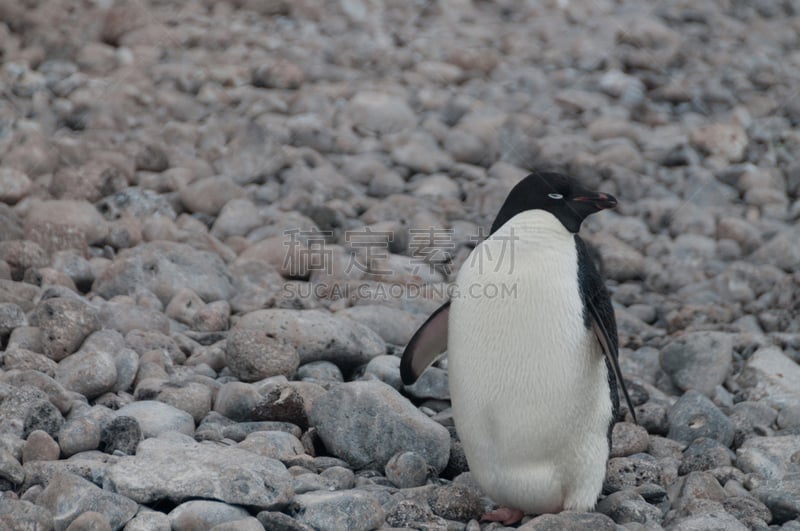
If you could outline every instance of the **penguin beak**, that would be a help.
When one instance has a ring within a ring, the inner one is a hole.
[[[609,194],[601,193],[586,193],[572,198],[572,201],[591,205],[598,211],[615,207],[617,204],[617,199]]]

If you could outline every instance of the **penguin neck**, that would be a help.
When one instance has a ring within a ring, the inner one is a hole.
[[[498,229],[491,237],[499,239],[518,239],[523,242],[536,242],[541,243],[548,242],[559,243],[570,242],[574,241],[574,235],[552,214],[544,210],[536,209],[521,212],[513,217]]]

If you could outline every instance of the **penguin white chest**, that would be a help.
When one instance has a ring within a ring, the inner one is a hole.
[[[456,427],[463,444],[470,468],[479,484],[496,502],[533,513],[592,509],[602,486],[609,449],[607,436],[613,413],[607,368],[599,342],[585,324],[578,279],[578,259],[574,238],[553,215],[536,209],[519,214],[477,247],[457,276],[458,295],[451,301],[448,342],[450,385]]]

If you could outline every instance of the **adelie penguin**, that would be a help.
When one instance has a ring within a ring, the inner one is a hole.
[[[592,510],[602,489],[610,447],[610,432],[619,410],[618,389],[622,390],[632,416],[634,412],[618,364],[618,337],[611,300],[585,243],[577,234],[585,217],[618,204],[612,195],[590,191],[573,178],[557,173],[532,173],[515,185],[492,224],[490,235],[474,248],[457,275],[454,298],[435,312],[416,333],[404,351],[400,370],[404,383],[411,384],[446,349],[448,353],[449,381],[455,424],[474,478],[489,497],[503,507],[483,517],[511,524],[526,514]],[[492,284],[507,290],[480,288]]]

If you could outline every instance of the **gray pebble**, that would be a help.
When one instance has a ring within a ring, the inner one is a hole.
[[[218,391],[214,403],[213,410],[218,413],[230,419],[237,421],[245,421],[253,419],[253,413],[256,406],[263,398],[254,385],[241,382],[229,382],[222,385]]]
[[[625,489],[611,494],[597,504],[596,511],[611,517],[617,524],[624,524],[633,522],[644,523],[648,521],[659,523],[661,519],[661,511],[656,507],[647,503],[643,497],[635,491],[630,489]]]
[[[199,423],[211,410],[213,393],[209,386],[197,382],[177,380],[179,381],[167,382],[160,386],[157,397],[157,401],[165,403],[190,414],[195,423]]]
[[[682,476],[694,471],[702,471],[719,467],[730,466],[732,459],[732,451],[717,440],[705,437],[701,437],[696,439],[684,450],[679,472]]]
[[[413,451],[419,454],[438,472],[445,468],[449,454],[450,438],[446,429],[428,418],[392,388],[380,382],[350,382],[335,387],[313,403],[310,415],[310,424],[315,426],[329,451],[357,468],[368,466],[384,467],[391,457],[400,450]]]
[[[112,529],[108,520],[103,514],[95,511],[89,511],[82,514],[72,521],[65,531],[111,531]]]
[[[400,374],[400,358],[392,355],[381,355],[370,360],[364,369],[364,378],[367,379],[373,377],[383,382],[397,390],[401,390],[403,386],[402,380]]]
[[[133,417],[138,423],[144,438],[155,437],[164,432],[175,431],[189,435],[194,435],[195,424],[191,415],[165,403],[151,400],[146,400],[131,403],[118,410],[118,415]]]
[[[141,506],[139,511],[134,518],[129,521],[125,526],[124,531],[171,531],[171,525],[169,517],[164,513],[157,511],[148,510]]]
[[[348,468],[340,466],[332,466],[322,471],[320,475],[331,483],[336,490],[345,490],[353,488],[355,480],[355,475],[353,471]]]
[[[117,367],[114,357],[108,352],[92,348],[85,348],[65,358],[60,362],[56,371],[56,380],[67,389],[81,394],[91,399],[114,389],[118,379]]]
[[[671,378],[674,384],[683,391],[694,389],[708,396],[712,394],[716,386],[722,384],[731,370],[733,344],[731,336],[727,333],[715,332],[694,332],[668,344],[660,353],[660,363],[662,368]]]
[[[699,437],[709,437],[719,441],[726,446],[730,446],[733,441],[734,431],[731,421],[706,397],[697,391],[691,390],[683,395],[669,411],[670,428],[668,438],[687,444]]]
[[[275,338],[284,340],[295,347],[299,355],[301,364],[321,360],[330,361],[341,367],[350,368],[367,362],[373,357],[385,353],[386,349],[385,343],[377,334],[367,327],[354,321],[319,310],[296,310],[270,309],[251,312],[240,317],[234,329],[245,328],[259,329],[268,334],[272,334]]]
[[[407,393],[417,398],[431,398],[445,400],[449,400],[450,398],[448,375],[446,371],[437,367],[429,367],[413,385],[403,387]]]
[[[75,418],[69,418],[61,428],[58,434],[58,439],[61,452],[64,456],[68,457],[80,452],[97,449],[100,444],[102,429],[101,421],[90,415],[86,414]]]
[[[346,529],[367,531],[381,526],[385,517],[384,511],[377,498],[368,492],[357,490],[330,492],[312,492],[295,496],[291,507],[291,511],[296,520],[317,529]]]
[[[780,524],[800,518],[800,482],[796,480],[781,481],[779,480],[770,480],[752,491],[752,495],[762,502],[771,512],[773,518],[771,523],[776,524]]]
[[[267,529],[277,531],[315,531],[310,525],[300,522],[288,515],[280,512],[262,511],[257,516],[260,523]]]
[[[210,531],[264,531],[264,527],[256,517],[248,517],[215,525]]]
[[[193,500],[181,504],[174,508],[168,515],[171,528],[176,531],[188,531],[198,529],[210,529],[217,525],[228,522],[237,521],[250,515],[244,508],[238,507],[215,501],[205,500]]]
[[[736,466],[746,473],[754,473],[766,479],[782,479],[793,472],[798,472],[795,454],[800,446],[800,435],[787,435],[785,436],[763,437],[754,437],[746,441],[736,452]]]
[[[647,452],[649,441],[647,430],[640,426],[632,423],[623,422],[614,424],[612,432],[612,436],[610,457],[625,457],[633,454]]]
[[[55,361],[60,361],[77,350],[87,336],[101,327],[94,309],[84,302],[73,298],[54,298],[42,301],[36,308],[35,313],[36,321],[42,333],[42,341],[43,353]]]
[[[53,514],[55,528],[64,529],[81,514],[90,511],[98,512],[107,518],[112,528],[117,529],[121,527],[136,514],[138,507],[133,500],[98,487],[89,481],[70,473],[60,472],[54,475],[37,499],[37,504],[43,506]]]
[[[244,450],[208,443],[198,443],[183,435],[171,434],[171,437],[146,439],[140,443],[135,456],[123,456],[109,467],[104,478],[104,489],[120,493],[140,503],[147,504],[163,500],[179,503],[192,498],[202,498],[221,501],[230,504],[250,506],[265,510],[285,506],[291,498],[291,478],[282,464],[274,459],[266,458]]]
[[[48,461],[58,460],[60,453],[59,445],[47,432],[40,430],[35,430],[29,434],[22,450],[22,463],[41,460]]]
[[[537,516],[519,528],[520,530],[531,531],[543,531],[552,530],[577,531],[590,529],[600,531],[616,531],[618,525],[609,517],[599,513],[586,513],[569,511],[565,511],[558,514],[548,514]]]
[[[608,460],[604,489],[609,492],[615,492],[622,489],[635,487],[647,483],[661,483],[661,472],[659,464],[655,458],[648,454],[636,454],[626,457],[612,458]]]
[[[47,508],[29,501],[4,498],[0,503],[0,521],[3,521],[10,531],[45,530],[45,531],[53,529],[53,515]]]
[[[429,473],[427,464],[424,458],[413,452],[399,452],[392,457],[385,466],[385,472],[386,476],[389,480],[400,488],[408,488],[417,487],[425,484]]]
[[[246,382],[252,382],[277,375],[284,375],[290,378],[297,369],[299,362],[299,356],[295,347],[285,340],[259,329],[234,329],[228,334],[225,350],[225,357],[226,365],[236,377]]]
[[[99,447],[100,450],[110,454],[119,453],[126,455],[133,455],[139,442],[142,440],[142,432],[138,422],[134,417],[118,414],[114,419],[109,422],[103,427],[100,438]]]
[[[424,321],[421,317],[399,309],[381,305],[370,305],[366,304],[347,308],[336,313],[338,315],[347,317],[357,322],[364,324],[376,332],[386,343],[396,345],[405,345]]]
[[[297,378],[306,381],[317,383],[321,385],[344,382],[344,378],[341,369],[333,363],[328,361],[316,361],[314,362],[306,363],[300,366],[297,372]]]
[[[25,477],[25,473],[22,466],[16,458],[8,452],[0,449],[0,479],[4,479],[15,485],[21,485]]]
[[[184,288],[190,289],[196,293],[205,301],[212,301],[230,298],[233,293],[232,277],[227,267],[219,256],[206,251],[199,251],[185,244],[162,241],[145,243],[124,251],[118,255],[110,265],[96,279],[93,288],[97,294],[107,299],[117,295],[126,295],[141,286],[154,293],[166,305],[177,292]]]
[[[238,444],[239,448],[250,451],[262,456],[279,460],[284,462],[296,456],[304,454],[304,449],[302,443],[293,435],[289,433],[278,431],[263,431],[251,433],[244,440]]]

